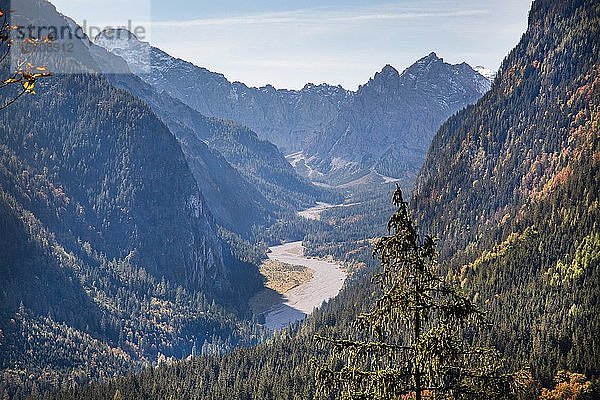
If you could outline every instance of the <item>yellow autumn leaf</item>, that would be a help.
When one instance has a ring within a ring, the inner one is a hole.
[[[23,83],[23,87],[27,93],[35,94],[34,90],[35,84],[36,83],[31,81],[27,81]]]

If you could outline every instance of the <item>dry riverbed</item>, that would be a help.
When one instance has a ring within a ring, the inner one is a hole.
[[[330,261],[305,257],[302,242],[292,242],[283,245],[271,247],[268,255],[269,259],[261,268],[261,272],[267,279],[267,288],[252,299],[251,306],[255,314],[264,316],[265,325],[271,329],[278,330],[287,326],[292,323],[302,320],[316,308],[337,295],[341,289],[346,278],[346,274],[341,265]]]

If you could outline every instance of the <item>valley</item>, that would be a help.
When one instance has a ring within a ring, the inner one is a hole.
[[[325,203],[319,202],[318,204],[305,210],[298,212],[298,215],[309,220],[319,220],[322,212],[329,209],[343,205],[336,205]]]
[[[506,50],[496,50],[496,70],[480,66],[488,61],[474,59],[477,36],[441,49],[420,42],[396,69],[392,64],[403,53],[381,38],[382,53],[348,89],[334,82],[276,88],[270,84],[256,88],[190,61],[204,44],[181,42],[179,52],[162,42],[145,41],[123,28],[105,27],[99,35],[58,38],[77,51],[31,55],[28,63],[14,65],[4,56],[20,45],[8,39],[29,22],[77,30],[77,23],[47,0],[0,1],[0,132],[0,400],[142,400],[183,399],[298,400],[334,399],[559,400],[564,388],[573,400],[600,399],[600,302],[600,3],[587,0],[533,0],[524,29]],[[487,19],[486,12],[464,13],[450,8],[444,12],[377,13],[376,21],[450,18],[466,22],[457,30],[468,34]],[[255,18],[218,18],[215,31],[234,25],[255,26]],[[269,14],[264,29],[277,24],[284,32],[290,20],[307,16],[294,12],[284,18]],[[341,77],[352,66],[365,65],[351,55],[331,65]],[[164,20],[159,29],[181,33],[195,25],[214,26],[202,20],[174,29]],[[341,18],[344,24],[366,24],[373,14]],[[444,39],[444,23],[429,29]],[[258,56],[248,53],[243,61],[256,65]],[[51,42],[55,36],[23,40]],[[215,45],[224,56],[235,51]],[[350,10],[336,3],[343,17]]]

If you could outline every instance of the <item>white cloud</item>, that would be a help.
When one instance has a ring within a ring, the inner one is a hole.
[[[157,21],[152,22],[153,26],[174,27],[231,26],[252,25],[291,24],[312,23],[316,24],[387,20],[436,18],[468,17],[488,14],[489,10],[481,9],[469,9],[453,11],[421,11],[398,12],[389,7],[383,7],[377,10],[371,8],[363,9],[359,8],[349,11],[326,10],[322,8],[314,8],[275,13],[252,14],[240,16],[220,18],[203,18],[187,20]]]

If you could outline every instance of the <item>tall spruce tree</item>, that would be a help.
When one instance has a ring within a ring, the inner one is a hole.
[[[477,399],[512,398],[515,391],[512,376],[503,372],[500,355],[495,349],[477,346],[474,341],[481,328],[488,327],[483,314],[474,303],[440,277],[436,260],[436,240],[429,236],[421,239],[410,217],[407,204],[399,187],[393,195],[393,202],[398,208],[388,222],[389,235],[380,239],[375,246],[374,255],[380,259],[381,269],[372,279],[381,291],[371,311],[360,315],[356,322],[356,330],[351,339],[317,337],[318,342],[331,350],[329,361],[317,369],[317,380],[321,395],[345,399]]]

